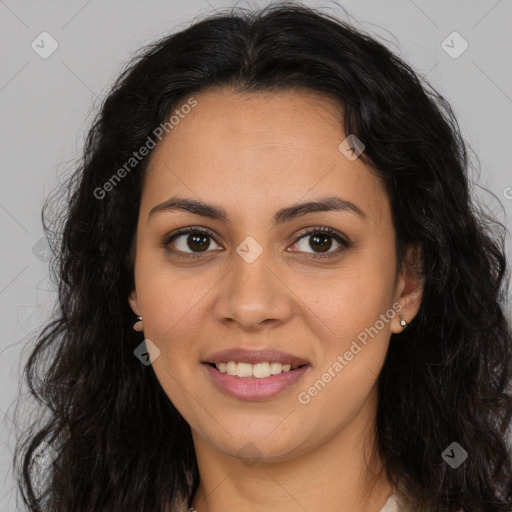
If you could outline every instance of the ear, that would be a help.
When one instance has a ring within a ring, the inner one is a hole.
[[[421,274],[422,268],[422,258],[420,246],[409,246],[406,251],[400,274],[398,277],[395,299],[402,307],[398,314],[394,317],[391,323],[391,332],[398,333],[405,329],[400,324],[400,314],[409,324],[416,315],[420,307],[423,296],[424,284],[424,280]]]
[[[136,290],[133,290],[130,294],[128,298],[128,301],[132,310],[135,314],[135,315],[140,316],[140,309]]]

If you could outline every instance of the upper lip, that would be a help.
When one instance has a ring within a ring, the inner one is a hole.
[[[239,348],[232,348],[234,349],[223,350],[207,356],[203,362],[208,363],[219,363],[231,361],[254,364],[262,362],[277,362],[283,364],[290,364],[293,366],[298,366],[306,364],[311,364],[307,360],[288,353],[268,348],[251,350]]]

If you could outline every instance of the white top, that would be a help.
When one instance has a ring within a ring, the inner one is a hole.
[[[399,512],[398,509],[398,505],[396,499],[396,495],[397,494],[393,493],[388,498],[386,502],[380,512]]]
[[[379,512],[399,512],[397,501],[395,492],[388,497],[388,498],[383,507]],[[179,508],[184,512],[189,512],[193,509],[188,508],[183,502],[182,507],[183,508]]]
[[[396,494],[391,494],[388,498],[386,502],[379,512],[404,512],[403,510],[401,511],[398,510],[398,504],[396,500]],[[181,510],[184,512],[189,512],[194,509],[191,509],[187,507],[183,503]]]

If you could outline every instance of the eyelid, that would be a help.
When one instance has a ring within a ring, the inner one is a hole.
[[[291,244],[293,245],[303,238],[318,233],[322,233],[328,235],[336,240],[343,248],[325,253],[305,253],[314,258],[326,258],[335,256],[352,246],[352,242],[344,235],[337,230],[328,226],[310,226],[302,229]],[[198,233],[202,233],[206,234],[212,238],[216,244],[219,244],[216,239],[216,234],[208,228],[201,226],[187,226],[189,227],[180,228],[165,236],[162,242],[163,247],[173,253],[181,256],[194,258],[214,252],[218,252],[218,250],[209,250],[202,252],[192,253],[188,253],[177,250],[169,249],[167,246],[176,238],[183,235]],[[301,253],[301,251],[291,251]]]
[[[218,244],[216,239],[216,235],[213,231],[208,228],[201,226],[187,226],[189,227],[180,228],[167,235],[165,235],[162,241],[162,247],[170,252],[181,256],[190,257],[194,258],[206,254],[213,252],[209,251],[194,253],[186,253],[181,251],[168,248],[168,245],[176,238],[180,236],[189,234],[198,233],[203,233],[208,235]]]
[[[327,234],[331,236],[336,239],[339,239],[340,243],[346,244],[347,246],[351,244],[350,240],[342,233],[335,229],[328,226],[315,225],[317,226],[310,226],[302,229],[299,233],[294,243],[305,236],[310,235],[316,233],[322,233]]]
[[[346,236],[335,229],[328,226],[314,226],[312,227],[304,228],[305,231],[303,231],[298,235],[293,244],[295,244],[303,238],[319,233],[325,234],[334,239],[342,246],[336,250],[323,253],[307,252],[308,257],[315,259],[336,257],[341,253],[350,248],[353,244]],[[300,254],[304,253],[300,251],[292,251]]]

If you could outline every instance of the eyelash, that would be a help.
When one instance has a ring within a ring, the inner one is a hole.
[[[339,243],[342,248],[326,254],[316,253],[307,253],[314,259],[328,258],[336,256],[341,252],[351,247],[352,246],[352,242],[345,238],[337,231],[332,228],[325,226],[317,226],[306,232],[299,235],[293,243],[294,244],[303,238],[316,234],[327,234]],[[185,228],[181,228],[163,238],[162,246],[168,251],[174,255],[182,257],[194,259],[202,256],[207,251],[195,253],[185,253],[171,249],[168,246],[173,240],[182,235],[189,234],[205,234],[209,236],[217,243],[218,243],[215,239],[215,234],[207,228],[201,227],[189,227]]]

